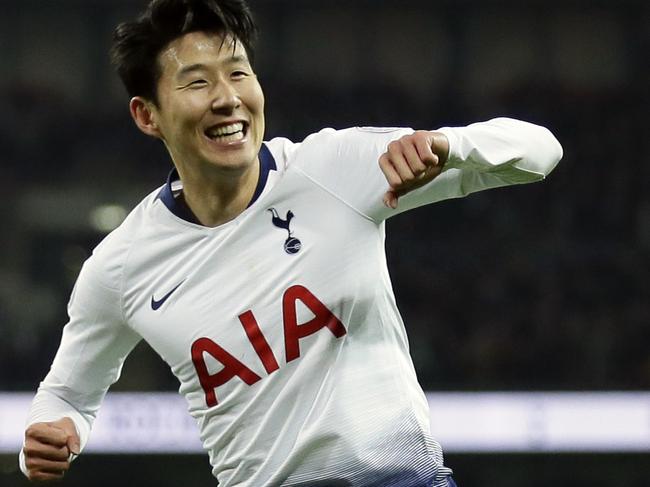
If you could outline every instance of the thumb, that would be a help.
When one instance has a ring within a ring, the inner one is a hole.
[[[74,433],[69,435],[66,443],[67,447],[71,454],[75,455],[73,456],[78,456],[80,452],[80,440],[76,433],[77,432]]]
[[[385,206],[392,209],[396,209],[398,204],[398,193],[393,189],[389,190],[385,193],[383,198],[383,202]]]
[[[79,455],[81,449],[80,444],[80,439],[75,425],[71,418],[65,417],[53,424],[57,427],[63,430],[66,435],[66,445],[71,454],[75,455]]]

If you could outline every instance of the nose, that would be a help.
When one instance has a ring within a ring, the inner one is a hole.
[[[241,105],[241,101],[239,93],[235,86],[228,80],[224,80],[219,83],[215,90],[211,107],[214,112],[223,112],[230,113]]]

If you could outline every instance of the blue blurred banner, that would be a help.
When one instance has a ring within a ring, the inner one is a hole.
[[[492,452],[504,453],[521,452],[539,453],[582,452],[650,452],[650,392],[540,392],[530,393],[508,392],[504,393],[427,393],[431,414],[431,427],[434,438],[439,441],[447,452],[459,453]],[[174,393],[113,393],[108,395],[97,419],[86,452],[93,453],[202,453],[197,425],[187,412],[184,399]],[[0,453],[17,452],[21,445],[26,415],[32,395],[23,393],[0,393]]]

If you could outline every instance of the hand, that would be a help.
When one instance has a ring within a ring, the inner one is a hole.
[[[61,480],[70,465],[71,455],[78,455],[80,451],[80,440],[73,422],[70,418],[65,417],[57,421],[37,423],[30,425],[25,432],[25,443],[23,449],[28,476],[31,481],[43,482]]]
[[[387,152],[380,157],[379,164],[390,186],[383,199],[385,205],[396,210],[399,197],[428,183],[440,174],[447,160],[449,151],[449,142],[446,136],[440,132],[417,131],[410,135],[404,136],[390,143]]]

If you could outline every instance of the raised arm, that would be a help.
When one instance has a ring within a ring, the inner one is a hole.
[[[529,123],[507,118],[498,118],[489,121],[458,128],[445,128],[432,132],[419,131],[404,136],[390,143],[387,150],[379,159],[379,165],[390,187],[384,196],[384,203],[393,210],[401,211],[443,199],[459,197],[481,190],[501,186],[539,181],[549,174],[562,157],[562,148],[550,131],[543,127]]]
[[[502,186],[539,181],[548,175],[562,157],[562,148],[550,131],[538,125],[507,118],[499,118],[488,121],[457,128],[444,127],[435,131],[414,131],[408,128],[384,128],[360,127],[341,130],[326,129],[307,138],[289,154],[289,165],[294,165],[311,179],[363,216],[378,223],[390,217],[413,208],[451,198],[457,198],[482,190]]]

